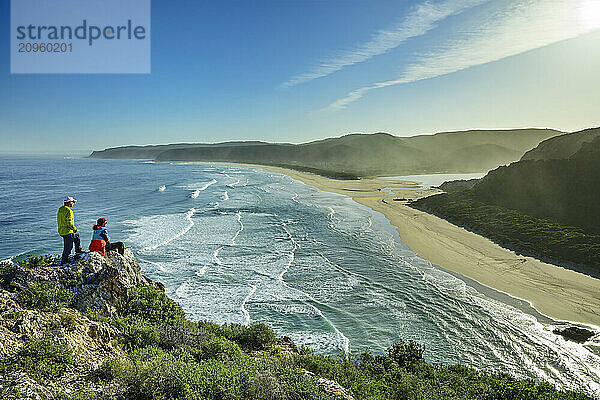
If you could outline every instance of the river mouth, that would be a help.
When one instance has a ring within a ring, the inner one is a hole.
[[[414,175],[398,176],[380,177],[377,179],[390,180],[396,180],[401,181],[414,182],[415,186],[410,188],[428,190],[435,187],[439,187],[443,183],[448,181],[461,180],[482,179],[488,172],[480,172],[478,173],[448,174],[432,174]]]

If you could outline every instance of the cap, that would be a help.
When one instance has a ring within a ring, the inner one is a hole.
[[[70,202],[74,202],[74,204],[77,200],[70,196],[66,196],[68,197],[65,197],[64,202],[65,203]]]

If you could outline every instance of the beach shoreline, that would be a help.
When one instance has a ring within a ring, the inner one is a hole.
[[[368,178],[357,180],[336,180],[309,173],[278,167],[249,164],[225,163],[249,166],[283,174],[321,190],[346,195],[358,203],[384,215],[397,230],[403,243],[422,258],[454,274],[458,274],[487,288],[528,303],[541,314],[559,322],[579,324],[596,330],[600,329],[600,280],[584,274],[513,252],[494,243],[490,240],[433,215],[414,209],[407,205],[408,200],[413,200],[441,192],[436,189],[418,189],[415,183],[390,179]]]

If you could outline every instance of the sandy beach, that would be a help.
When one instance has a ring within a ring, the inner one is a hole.
[[[397,229],[403,242],[419,255],[432,263],[476,281],[483,285],[527,301],[541,313],[555,320],[568,321],[600,327],[600,280],[577,272],[514,253],[481,236],[454,225],[445,220],[409,207],[404,199],[415,199],[436,193],[437,189],[427,190],[416,189],[414,183],[377,179],[362,179],[354,181],[336,180],[308,173],[276,167],[253,165],[252,166],[287,175],[306,184],[322,190],[347,195],[357,202],[384,214]],[[385,189],[392,187],[391,192]]]

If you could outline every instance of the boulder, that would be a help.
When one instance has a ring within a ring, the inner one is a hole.
[[[95,252],[90,253],[89,262],[81,269],[81,276],[74,288],[75,295],[73,301],[73,306],[80,311],[84,312],[90,309],[102,310],[108,313],[114,313],[121,304],[126,300],[128,291],[139,283],[156,286],[164,290],[164,286],[153,281],[141,274],[139,265],[131,250],[126,249],[123,256],[115,252],[110,252],[108,257],[106,258]]]
[[[570,326],[565,328],[558,328],[554,329],[553,333],[562,336],[566,339],[579,343],[584,343],[593,337],[596,333],[592,331],[587,329],[574,326]]]
[[[321,377],[317,377],[314,373],[304,369],[301,370],[309,377],[314,380],[321,390],[328,394],[340,399],[345,400],[355,400],[348,390],[335,381],[331,380]]]

